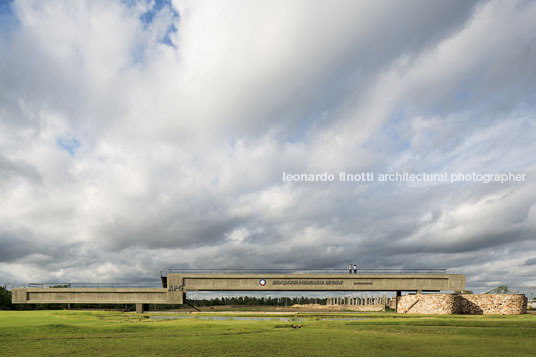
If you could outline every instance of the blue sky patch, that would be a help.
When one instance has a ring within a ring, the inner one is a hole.
[[[140,15],[140,19],[146,29],[151,23],[153,23],[155,16],[161,11],[165,9],[170,11],[173,17],[173,21],[179,18],[179,13],[174,9],[172,5],[171,0],[156,0],[152,8],[148,11]],[[171,40],[171,35],[177,31],[177,29],[174,24],[170,24],[172,25],[167,29],[166,33],[160,41],[161,43],[169,45],[175,48],[175,46]]]
[[[173,7],[171,3],[171,0],[156,0],[153,7],[148,11],[141,15],[140,16],[140,20],[146,25],[151,24],[153,21],[156,14],[160,11],[165,8],[167,8],[172,11],[174,17],[179,15],[178,14]]]
[[[3,15],[10,15],[12,14],[12,10],[13,0],[0,0],[0,14]]]
[[[56,142],[59,147],[64,150],[68,152],[71,156],[75,155],[77,150],[80,148],[80,144],[79,140],[75,137],[71,135],[64,135],[66,136],[61,136],[56,139]]]
[[[163,38],[162,37],[161,43],[166,44],[175,48],[176,48],[175,44],[171,41],[171,35],[176,32],[177,32],[177,29],[173,23],[168,29],[166,33]]]
[[[177,28],[175,24],[180,17],[178,12],[174,9],[170,0],[157,0],[153,2],[145,0],[141,0],[151,5],[150,9],[139,16],[139,19],[143,26],[144,30],[147,30],[153,23],[158,13],[162,11],[168,11],[172,14],[171,23],[162,37],[156,40],[160,43],[176,48],[176,45],[172,42],[171,37],[173,33],[177,32]],[[147,47],[145,43],[139,43],[133,50],[133,64],[143,64]],[[141,1],[129,0],[123,0],[123,3],[129,6],[133,6]]]
[[[19,23],[14,12],[13,11],[13,0],[0,0],[0,35],[8,33]]]

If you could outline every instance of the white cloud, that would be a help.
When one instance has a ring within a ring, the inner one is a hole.
[[[1,279],[107,281],[153,276],[166,267],[341,267],[357,259],[363,267],[442,265],[467,274],[477,288],[498,280],[519,284],[522,280],[503,270],[507,261],[525,274],[534,273],[534,265],[524,265],[536,252],[531,246],[536,228],[534,201],[534,120],[535,4],[522,2],[387,2],[383,3],[307,1],[253,2],[174,1],[157,12],[144,0],[130,6],[122,2],[15,1],[12,28],[0,36],[0,234]],[[528,172],[527,183],[430,185],[282,182],[282,173],[338,172],[369,170]],[[478,272],[484,267],[497,276]],[[141,20],[150,11],[151,19]]]

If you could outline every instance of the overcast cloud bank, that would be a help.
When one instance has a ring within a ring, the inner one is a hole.
[[[162,268],[343,268],[351,261],[368,268],[447,268],[452,272],[468,274],[468,288],[483,290],[499,285],[536,286],[536,10],[536,2],[524,1],[269,1],[156,1],[15,1],[0,8],[0,281],[127,281],[154,280]],[[524,182],[391,183],[341,182],[310,183],[282,181],[282,173],[330,172],[526,173]]]

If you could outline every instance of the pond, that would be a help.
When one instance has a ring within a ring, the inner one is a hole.
[[[310,320],[321,321],[351,321],[364,320],[373,317],[311,317],[307,318],[303,317],[296,317],[292,316],[286,317],[255,317],[233,316],[179,316],[175,315],[169,316],[163,316],[153,315],[149,317],[150,319],[161,320],[186,319],[191,318],[206,320],[222,320],[227,321],[231,320],[244,321],[282,321],[286,322],[295,321],[306,321]]]

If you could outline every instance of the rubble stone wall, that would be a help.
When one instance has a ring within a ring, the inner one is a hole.
[[[489,314],[510,315],[525,314],[527,311],[527,298],[522,294],[466,294],[462,295],[442,294],[419,294],[415,295],[406,295],[399,298],[397,313],[418,314]]]
[[[401,296],[398,303],[398,313],[419,314],[455,314],[460,312],[460,305],[455,295],[447,294],[425,294],[427,295],[418,294],[416,295],[409,295]]]
[[[513,315],[523,314],[527,313],[527,299],[524,294],[466,294],[460,295],[461,303],[461,314],[490,314]]]

